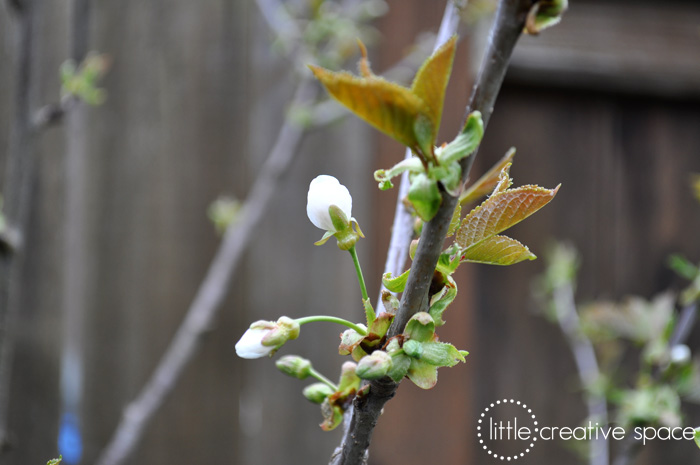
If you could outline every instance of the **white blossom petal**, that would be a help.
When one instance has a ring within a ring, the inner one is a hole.
[[[270,354],[275,348],[263,345],[262,340],[270,331],[269,329],[258,328],[254,329],[248,329],[243,335],[240,340],[236,343],[235,348],[237,355],[242,358],[249,359],[261,358]]]
[[[684,344],[680,344],[673,346],[670,352],[670,358],[672,363],[679,364],[684,364],[689,362],[692,356],[691,352],[688,346]]]
[[[311,222],[317,227],[323,230],[335,232],[335,230],[328,210],[331,205],[337,206],[344,212],[348,219],[352,217],[352,198],[347,188],[344,186],[334,177],[326,175],[320,175],[311,181],[309,188],[307,199],[307,214]]]

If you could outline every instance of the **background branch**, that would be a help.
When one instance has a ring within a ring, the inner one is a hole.
[[[197,352],[203,335],[209,330],[229,289],[229,284],[240,263],[243,255],[267,209],[282,178],[287,172],[298,151],[305,129],[287,120],[280,129],[274,146],[252,187],[247,199],[241,210],[240,219],[229,227],[182,323],[155,370],[136,398],[127,406],[114,434],[98,460],[97,465],[119,465],[131,454],[143,435],[144,429],[175,386],[184,369]],[[292,103],[301,105],[313,100],[317,91],[315,85],[308,79],[303,79],[298,86]]]
[[[576,306],[573,287],[571,281],[567,281],[564,285],[555,288],[553,295],[557,321],[573,354],[580,380],[585,390],[585,401],[588,412],[589,420],[598,422],[602,425],[608,425],[608,416],[606,396],[593,393],[589,388],[591,383],[599,379],[601,375],[595,352],[591,342],[582,331],[579,316]],[[609,465],[609,451],[608,442],[601,437],[590,441],[590,448],[589,465]]]
[[[149,422],[176,384],[183,370],[195,355],[203,334],[209,330],[229,289],[229,284],[238,267],[256,228],[274,195],[277,186],[295,157],[306,129],[286,120],[279,133],[277,140],[251,191],[236,223],[229,227],[204,279],[180,327],[151,376],[138,395],[125,409],[123,416],[112,437],[97,461],[98,465],[116,465],[121,463],[131,454],[141,438]],[[255,0],[267,24],[283,42],[297,35],[292,18],[287,14],[282,4],[275,0]],[[317,91],[314,83],[303,76],[290,107],[306,105],[314,102]],[[326,112],[322,115],[314,114],[310,127],[317,128],[336,121],[347,114],[338,110]],[[284,48],[297,61],[310,54],[301,45]],[[394,68],[404,65],[407,59],[413,60],[414,53],[399,62]]]
[[[61,123],[66,115],[68,113],[79,103],[79,99],[72,95],[70,95],[56,103],[47,104],[36,111],[32,120],[32,129],[36,132],[41,131],[47,128]]]
[[[509,59],[525,24],[527,14],[533,4],[533,0],[501,0],[491,31],[489,45],[466,114],[479,109],[486,125],[492,113],[496,98],[506,72]],[[435,217],[424,225],[405,291],[402,296],[399,309],[387,336],[396,336],[402,332],[409,319],[417,312],[427,310],[428,292],[438,258],[441,252],[448,227],[458,200],[443,191],[442,196],[442,203]],[[359,464],[366,462],[367,452],[374,427],[385,403],[392,398],[398,385],[384,379],[370,383],[369,394],[354,401],[350,428],[344,433],[341,452],[335,451],[330,464],[339,465]],[[476,153],[462,161],[462,180],[466,179]]]
[[[407,196],[410,185],[408,177],[408,172],[404,172],[401,176],[392,228],[392,232],[383,274],[390,273],[395,277],[403,273],[405,264],[408,257],[409,249],[413,234],[414,219],[403,203],[403,199]],[[466,0],[457,2],[448,0],[445,9],[438,33],[433,48],[433,53],[457,32],[460,20],[460,12],[467,4]],[[377,313],[384,311],[384,307],[381,293],[386,289],[382,285],[377,303]],[[406,149],[404,159],[410,159],[413,155],[410,149]]]

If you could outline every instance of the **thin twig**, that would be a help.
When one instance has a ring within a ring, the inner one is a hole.
[[[466,113],[477,110],[481,111],[484,124],[488,123],[499,90],[506,72],[508,63],[515,45],[524,27],[527,13],[533,4],[533,0],[502,0],[500,4],[491,32],[489,46]],[[407,284],[396,316],[388,334],[389,338],[401,333],[409,319],[417,312],[427,309],[429,288],[438,259],[442,249],[448,227],[458,200],[443,191],[442,196],[442,203],[435,217],[424,225]],[[398,385],[386,379],[371,382],[369,393],[361,398],[355,399],[351,414],[350,427],[345,433],[341,445],[342,451],[336,450],[330,461],[332,465],[354,465],[366,463],[371,436],[384,404],[393,397]],[[466,179],[473,162],[474,154],[462,161],[462,180]]]
[[[240,265],[242,257],[259,223],[264,217],[281,179],[287,172],[298,151],[305,129],[287,120],[279,132],[275,145],[256,179],[241,212],[239,221],[228,228],[204,279],[200,286],[184,320],[152,375],[137,397],[125,409],[122,419],[109,443],[97,461],[98,465],[119,465],[129,456],[143,435],[145,427],[173,389],[183,370],[195,355],[202,337],[211,326],[229,289],[230,281]],[[314,84],[305,78],[298,86],[293,104],[303,104],[314,98],[317,91]]]
[[[32,127],[33,131],[38,132],[50,127],[61,123],[66,115],[68,113],[75,108],[80,101],[77,97],[71,95],[59,101],[61,102],[48,104],[36,111],[32,120]]]
[[[673,332],[669,340],[669,347],[673,347],[679,344],[683,344],[689,336],[697,317],[697,303],[693,303],[685,306],[682,310]]]
[[[553,295],[556,312],[557,321],[566,339],[575,361],[581,383],[586,390],[585,399],[589,420],[598,422],[604,426],[608,424],[608,413],[606,396],[594,393],[589,389],[591,382],[598,380],[601,375],[593,345],[583,332],[576,306],[572,284],[568,282],[564,285],[556,288]],[[609,449],[608,442],[602,437],[590,441],[589,465],[609,465]]]
[[[384,273],[391,273],[394,277],[403,273],[413,235],[414,219],[403,203],[403,199],[407,196],[410,185],[408,178],[408,172],[404,172],[401,177],[397,199],[391,237],[384,269]],[[433,53],[457,32],[460,20],[460,10],[466,6],[467,1],[460,1],[458,6],[453,0],[448,0],[445,9],[433,49]],[[377,302],[377,311],[381,313],[384,309],[381,293],[386,289],[382,286],[380,290],[380,295]],[[413,155],[410,149],[406,149],[404,159],[410,159]]]

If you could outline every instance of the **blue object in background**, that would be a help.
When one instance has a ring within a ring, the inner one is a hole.
[[[73,413],[64,413],[61,419],[58,436],[58,449],[63,458],[63,462],[69,465],[78,464],[82,455],[82,441],[78,419]]]

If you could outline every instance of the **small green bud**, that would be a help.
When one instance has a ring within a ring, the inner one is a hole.
[[[409,255],[412,261],[415,257],[415,256],[419,242],[419,239],[415,239],[411,241],[409,248]]]
[[[336,232],[342,231],[350,227],[350,223],[348,218],[341,208],[335,205],[330,205],[328,210],[331,221]]]
[[[318,404],[322,404],[326,398],[330,395],[334,393],[334,390],[329,386],[323,383],[314,383],[304,388],[302,392],[305,398],[314,403]]]
[[[358,364],[356,369],[356,373],[360,378],[370,380],[382,378],[384,376],[388,373],[392,365],[392,359],[385,351],[378,350],[361,359]]]
[[[300,379],[304,379],[311,375],[312,366],[310,361],[301,357],[294,355],[286,355],[277,360],[275,364],[278,369],[285,374]]]
[[[338,388],[339,391],[344,392],[358,389],[360,384],[360,378],[356,374],[357,364],[353,362],[347,361],[341,367],[341,373]]]
[[[430,221],[436,214],[442,202],[442,197],[436,181],[429,178],[425,173],[419,173],[412,178],[411,184],[407,197],[419,217],[425,221]]]
[[[338,247],[342,250],[348,251],[356,244],[359,239],[360,235],[352,228],[352,224],[345,213],[340,208],[335,205],[331,205],[329,208],[329,214],[336,232],[333,234],[336,238],[338,242]]]
[[[431,316],[431,315],[425,312],[417,312],[408,322],[404,331],[404,336],[415,341],[422,342],[430,341],[434,338],[435,325],[434,321]]]
[[[386,347],[386,352],[393,355],[394,353],[398,352],[401,348],[401,347],[397,338],[392,338]]]
[[[423,349],[423,345],[419,342],[415,340],[406,340],[403,346],[404,352],[409,356],[413,358],[420,359],[423,354],[424,350]]]

